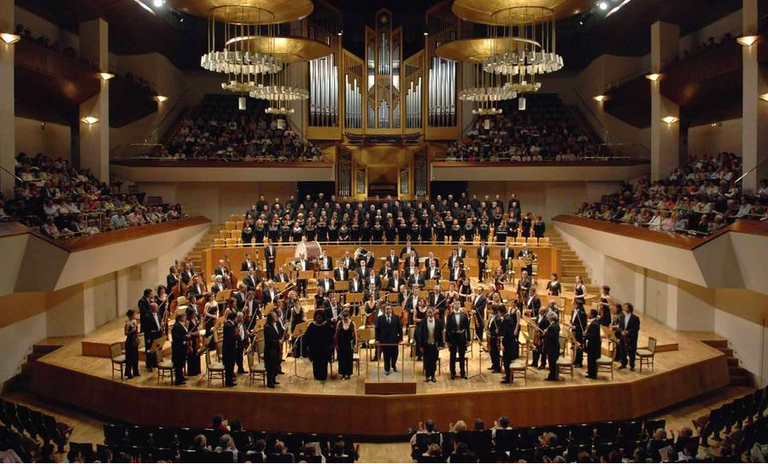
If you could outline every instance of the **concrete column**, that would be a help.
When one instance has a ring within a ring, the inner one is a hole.
[[[742,47],[743,73],[743,120],[742,141],[743,171],[746,173],[757,166],[756,170],[746,175],[742,182],[742,190],[747,193],[754,193],[757,189],[760,180],[768,177],[768,162],[765,162],[768,157],[768,103],[760,100],[759,96],[768,92],[768,87],[761,72],[758,57],[759,40],[750,46]],[[743,0],[743,35],[757,35],[759,13],[758,0]],[[763,36],[760,40],[766,40]]]
[[[14,101],[15,97],[14,82],[14,45],[9,45],[0,40],[0,90],[0,138],[0,166],[14,173],[15,161],[15,116]],[[14,1],[9,1],[0,2],[0,32],[14,32]],[[0,191],[7,196],[12,197],[15,183],[12,175],[0,170]]]
[[[80,167],[90,170],[96,177],[105,182],[109,182],[109,81],[101,80],[101,92],[79,106],[80,119],[89,116],[98,118],[98,122],[93,125],[80,121]],[[102,18],[81,23],[79,27],[80,47],[80,53],[96,65],[100,71],[107,72],[109,68],[108,25]]]
[[[680,121],[670,124],[663,122],[662,118],[671,116],[679,119],[680,115],[679,106],[661,95],[661,79],[650,82],[651,88],[651,176],[654,181],[664,177],[679,165],[680,159],[680,150],[679,146],[680,134]],[[664,66],[677,55],[679,48],[679,26],[673,24],[657,22],[651,25],[651,67],[652,73],[661,73]]]

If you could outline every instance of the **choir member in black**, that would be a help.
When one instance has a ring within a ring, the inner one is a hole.
[[[561,283],[558,279],[557,273],[552,273],[551,278],[546,287],[547,294],[553,296],[559,296],[562,291]]]
[[[399,350],[398,344],[402,341],[403,336],[402,325],[399,317],[393,314],[391,305],[386,305],[384,314],[379,317],[375,331],[376,341],[384,358],[384,363],[385,375],[389,375],[390,370],[397,372],[397,362]]]
[[[266,230],[265,223],[259,218],[252,227],[253,231],[253,239],[256,244],[262,244],[266,236]],[[249,241],[245,243],[250,243]]]
[[[534,320],[538,329],[536,332],[538,333],[534,340],[534,345],[533,356],[531,366],[540,369],[545,369],[546,367],[547,358],[543,348],[543,334],[549,325],[549,321],[547,317],[548,311],[546,307],[544,307],[539,309],[537,316]]]
[[[187,379],[183,376],[183,371],[186,361],[188,344],[191,337],[186,323],[186,314],[182,311],[177,314],[175,322],[172,329],[172,358],[175,380],[175,385],[181,385],[185,383]]]
[[[587,378],[597,379],[597,361],[601,356],[601,328],[600,319],[598,316],[598,312],[595,308],[590,311],[590,318],[587,325],[587,329],[585,335],[587,355]]]
[[[521,236],[527,238],[531,236],[532,222],[532,217],[531,213],[527,213],[521,222]]]
[[[139,361],[139,334],[138,325],[136,321],[136,315],[134,310],[129,309],[126,314],[126,322],[124,328],[124,333],[126,337],[125,342],[125,376],[129,379],[140,376],[138,367]]]
[[[314,219],[310,218],[307,222],[304,229],[305,236],[307,241],[316,241],[316,232],[317,228]]]
[[[612,317],[611,316],[611,307],[613,303],[613,300],[610,294],[611,288],[605,284],[602,288],[602,293],[600,296],[600,324],[606,327],[610,326]]]
[[[458,361],[460,365],[460,374],[462,378],[467,378],[466,373],[465,357],[467,346],[470,341],[469,324],[469,320],[466,314],[461,311],[459,303],[455,302],[452,308],[452,313],[448,315],[446,323],[446,339],[450,352],[450,370],[452,379],[456,379],[456,362]]]
[[[549,376],[544,380],[551,381],[558,381],[558,371],[557,362],[560,352],[560,339],[559,341],[560,327],[558,321],[558,315],[554,312],[549,312],[547,316],[549,324],[543,335],[544,349],[549,365]]]
[[[372,231],[371,224],[368,220],[364,220],[360,228],[360,241],[363,243],[370,243],[372,238]],[[354,224],[353,226],[353,235],[354,233]]]
[[[266,260],[266,272],[267,278],[271,279],[274,277],[275,269],[275,265],[277,254],[277,250],[275,245],[273,245],[269,239],[267,239],[264,248],[264,256]]]
[[[514,305],[510,308],[511,312],[503,317],[501,328],[501,333],[503,352],[504,378],[500,383],[507,384],[514,382],[514,377],[510,367],[512,362],[519,353],[519,342],[518,338],[519,332],[519,313],[515,313],[516,309]],[[501,307],[499,312],[506,313],[506,308]]]
[[[416,330],[417,334],[417,342],[424,357],[424,362],[425,382],[436,382],[435,376],[439,351],[444,344],[443,327],[442,319],[436,316],[436,309],[430,308],[427,311],[427,317],[420,322]]]
[[[376,219],[373,226],[371,233],[371,238],[373,243],[376,244],[382,243],[384,235],[384,228],[379,219]]]
[[[338,368],[338,372],[342,380],[346,380],[350,379],[353,372],[353,354],[356,343],[356,328],[354,323],[351,319],[348,311],[343,311],[341,317],[336,326],[336,330],[334,340],[337,352]]]
[[[328,374],[328,368],[333,348],[334,327],[327,321],[324,312],[319,311],[315,313],[313,322],[309,324],[307,331],[304,337],[313,366],[313,377],[317,380],[326,381]]]
[[[574,305],[570,329],[579,345],[577,346],[574,359],[574,367],[583,367],[583,354],[584,340],[587,323],[587,317],[584,305],[578,302],[574,302]]]
[[[621,364],[620,369],[625,369],[628,363],[631,371],[635,371],[635,361],[640,325],[640,321],[638,316],[634,315],[634,309],[632,303],[623,303],[623,313],[619,319],[618,327],[621,334],[620,340],[624,347],[622,351]]]
[[[200,335],[200,327],[198,314],[193,308],[186,309],[188,329],[189,328],[191,350],[188,347],[187,366],[187,375],[192,376],[198,376],[201,372],[200,349],[201,348]]]
[[[403,218],[400,218],[397,228],[398,239],[400,243],[404,242],[409,239],[409,226]]]
[[[227,319],[223,327],[223,343],[222,347],[223,361],[225,372],[225,386],[231,387],[236,385],[235,373],[234,372],[236,361],[238,338],[237,328],[235,323],[236,313],[231,312],[227,315]]]
[[[544,222],[541,216],[537,216],[537,217],[532,227],[534,236],[538,239],[543,238],[545,235],[546,227]]]
[[[411,220],[411,222],[409,226],[409,234],[408,238],[413,241],[415,242],[419,240],[420,238],[420,227],[416,219],[415,218]]]
[[[245,256],[245,260],[242,262],[241,267],[241,272],[245,272],[250,270],[252,269],[256,269],[257,265],[256,262],[251,259],[251,257],[250,253],[246,253]]]
[[[291,235],[293,228],[290,223],[289,220],[285,219],[280,227],[280,239],[283,244],[287,244],[291,239]]]
[[[501,243],[506,243],[508,235],[508,230],[507,226],[506,221],[499,220],[494,230],[496,242]]]
[[[485,240],[483,240],[477,250],[478,268],[478,281],[485,281],[485,273],[487,266],[490,250]]]
[[[466,222],[462,228],[462,237],[464,241],[469,242],[473,241],[476,233],[476,229],[474,223],[470,217]]]
[[[326,216],[322,215],[319,219],[317,223],[316,236],[316,240],[320,242],[324,242],[328,241],[328,224]]]
[[[343,221],[338,231],[338,238],[339,242],[349,242],[351,238],[350,229]]]
[[[513,248],[509,247],[506,243],[505,246],[501,249],[500,254],[500,263],[502,268],[505,273],[508,271],[508,266],[513,266],[512,261],[515,257],[515,253]]]
[[[273,388],[280,383],[275,380],[280,370],[281,343],[282,336],[276,322],[277,322],[276,314],[273,312],[267,315],[267,322],[264,328],[264,338],[265,342],[264,349],[264,362],[266,373],[268,388]]]
[[[140,321],[141,323],[140,328],[145,338],[145,350],[148,354],[154,341],[162,336],[162,322],[158,311],[158,307],[157,303],[153,302],[149,304],[149,310]],[[152,369],[156,367],[157,363],[157,359],[156,355],[146,355],[146,366],[148,371],[152,373]]]
[[[441,244],[445,243],[446,237],[446,226],[443,220],[438,220],[434,228],[434,232],[436,243]]]
[[[460,241],[462,234],[462,228],[459,223],[458,219],[454,219],[450,227],[450,231],[449,232],[452,243],[457,243]]]
[[[432,238],[433,228],[432,223],[428,218],[422,222],[420,229],[420,236],[422,243],[432,243]]]
[[[519,218],[510,214],[507,220],[507,225],[509,236],[513,238],[518,236],[519,222]]]
[[[481,224],[477,227],[477,231],[481,241],[483,242],[487,242],[489,238],[490,230],[490,226],[488,222],[487,218],[483,218],[480,223]]]
[[[488,336],[489,350],[491,361],[491,367],[488,369],[495,373],[501,373],[500,350],[500,343],[501,323],[503,320],[500,315],[503,306],[497,299],[491,306],[488,327]]]
[[[574,303],[579,302],[585,305],[586,301],[585,299],[586,293],[586,287],[583,283],[581,276],[575,276],[574,295]]]
[[[393,219],[389,218],[386,223],[384,227],[384,232],[386,243],[390,244],[394,242],[397,235],[397,229],[395,225]]]

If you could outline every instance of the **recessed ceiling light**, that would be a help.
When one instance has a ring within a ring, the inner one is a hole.
[[[91,116],[87,116],[82,118],[81,117],[81,121],[89,125],[92,125],[98,122],[99,120],[98,118]]]
[[[115,77],[115,74],[107,72],[102,72],[98,74],[102,80],[105,81],[109,80]]]
[[[163,0],[153,0],[153,6],[156,8],[160,8],[164,5],[165,1]]]
[[[667,116],[661,119],[661,120],[667,124],[670,125],[678,121],[679,119],[678,117],[672,116]]]
[[[654,81],[654,82],[659,80],[662,76],[662,74],[658,73],[650,73],[652,74],[648,74],[645,76],[647,80]]]
[[[603,1],[604,2],[599,2],[598,5],[599,9],[603,11],[607,10],[609,6],[607,2]]]
[[[154,97],[156,101],[161,103],[166,101],[168,100],[168,96],[158,95]]]
[[[759,36],[755,35],[749,35],[747,36],[743,36],[739,37],[736,39],[739,44],[743,46],[748,47],[755,43],[758,39]]]
[[[602,102],[606,100],[608,98],[604,95],[597,95],[593,97],[594,100],[598,102]]]

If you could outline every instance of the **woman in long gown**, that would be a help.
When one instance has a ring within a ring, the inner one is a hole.
[[[341,320],[337,324],[335,336],[334,336],[337,353],[338,367],[338,372],[341,378],[345,380],[350,379],[353,372],[353,354],[356,343],[356,328],[354,323],[351,319],[348,311],[343,311]]]
[[[313,377],[317,380],[326,381],[328,374],[328,367],[333,347],[334,329],[331,324],[327,322],[322,312],[316,312],[314,318],[313,322],[309,324],[305,336],[306,342],[309,352],[310,359],[313,365]]]
[[[202,347],[199,337],[199,330],[201,329],[197,313],[194,309],[190,308],[186,310],[187,318],[187,322],[191,338],[189,343],[192,348],[187,357],[187,376],[196,376],[201,374],[200,350]]]

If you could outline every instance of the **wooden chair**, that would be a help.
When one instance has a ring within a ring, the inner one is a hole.
[[[575,371],[573,361],[573,357],[566,356],[567,350],[567,338],[563,336],[559,336],[560,346],[560,356],[557,361],[557,367],[558,375],[561,373],[569,373],[573,381]]]
[[[520,357],[512,362],[510,365],[510,371],[514,377],[518,377],[522,376],[524,380],[524,385],[528,386],[527,385],[527,375],[529,368],[530,356],[533,349],[531,343],[526,342],[524,346],[525,346],[525,357]]]
[[[208,383],[208,387],[210,387],[211,383],[214,378],[221,379],[222,383],[223,387],[225,383],[225,369],[223,363],[219,362],[212,362],[211,359],[210,352],[212,351],[207,346],[204,350]]]
[[[266,375],[266,369],[264,364],[260,362],[259,352],[252,351],[247,354],[247,358],[249,374],[249,386],[252,386],[254,381],[258,378],[260,378],[264,387],[267,382]],[[263,339],[263,331],[261,335]],[[258,333],[257,336],[258,339]]]
[[[228,238],[225,240],[226,246],[227,247],[237,247],[239,243],[239,239],[233,238]]]
[[[653,337],[649,337],[648,345],[648,349],[638,349],[636,352],[636,357],[639,358],[640,363],[639,368],[642,373],[643,365],[647,365],[653,372],[654,368],[654,362],[655,354],[657,343],[657,339]]]
[[[219,230],[218,238],[222,239],[226,240],[224,239],[230,238],[230,234],[229,230],[227,230],[221,229],[223,230]]]
[[[227,231],[234,230],[236,226],[236,223],[233,221],[227,221],[225,224],[225,228]]]
[[[115,371],[119,369],[120,373],[121,381],[124,380],[124,367],[126,363],[126,356],[122,352],[122,346],[121,342],[116,342],[109,345],[110,352],[110,356],[112,368],[112,379],[116,378],[115,377]]]
[[[543,247],[547,247],[550,246],[550,238],[548,237],[543,237],[539,239],[539,246]]]
[[[241,241],[242,237],[242,230],[232,230],[231,233],[231,238]]]
[[[535,237],[528,237],[526,241],[527,245],[530,246],[537,246],[538,244],[538,239]]]
[[[615,343],[609,340],[609,354],[607,355],[601,353],[601,357],[597,361],[597,373],[605,372],[609,373],[612,381],[614,377],[613,371],[614,359],[616,347]]]
[[[157,361],[158,384],[162,382],[168,376],[173,384],[174,381],[174,368],[172,360],[164,360],[164,355],[162,347],[165,343],[167,337],[161,337],[162,343],[161,347],[156,351]]]
[[[215,238],[214,241],[214,247],[217,248],[221,248],[225,247],[226,243],[225,239],[223,238]]]

